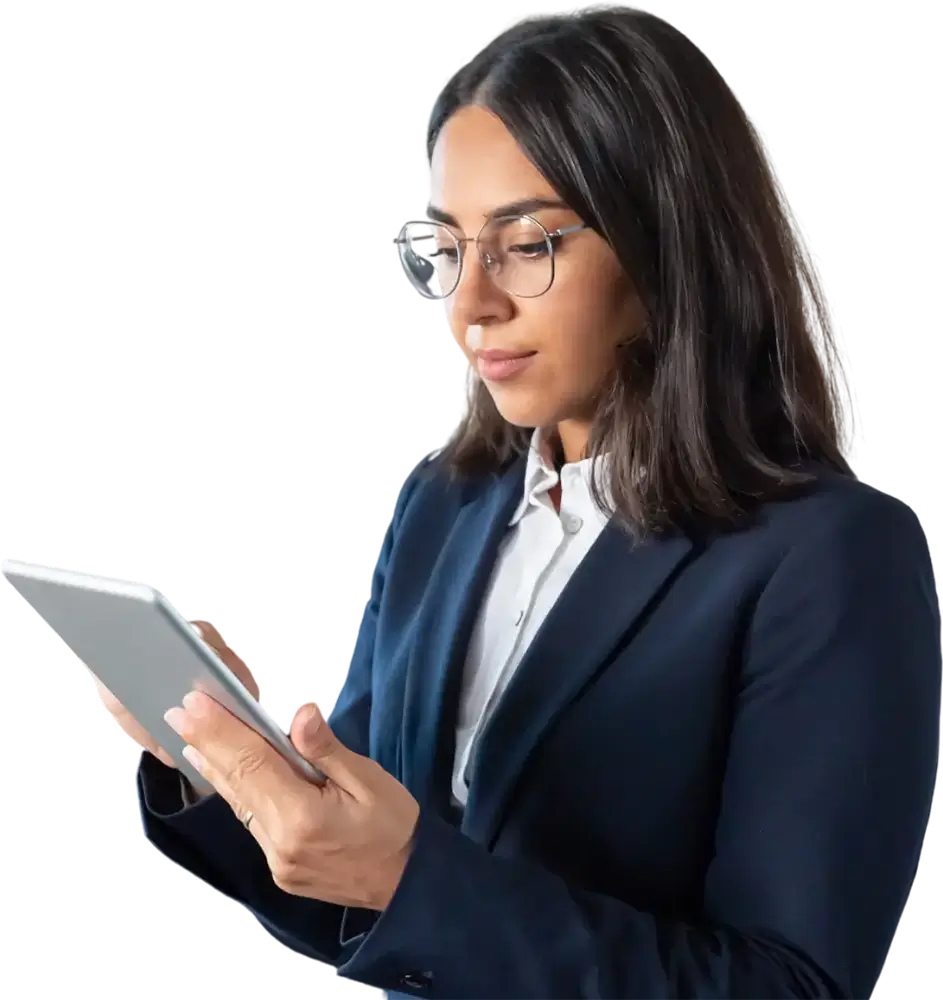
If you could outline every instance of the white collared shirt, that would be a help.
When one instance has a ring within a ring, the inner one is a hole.
[[[532,438],[525,471],[523,496],[508,525],[471,639],[465,664],[459,712],[452,786],[452,803],[464,808],[468,791],[466,771],[479,735],[540,627],[568,581],[609,520],[591,497],[592,458],[564,465],[558,474],[552,463],[545,435],[537,428]],[[556,512],[548,492],[561,482],[560,512]]]

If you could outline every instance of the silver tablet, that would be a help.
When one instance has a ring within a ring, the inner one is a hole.
[[[67,644],[74,653],[166,751],[196,788],[205,793],[213,789],[180,753],[186,743],[164,722],[164,713],[193,689],[206,692],[270,743],[307,779],[322,784],[326,777],[297,752],[287,735],[271,720],[254,697],[192,627],[157,590],[147,585],[4,559],[0,571]]]

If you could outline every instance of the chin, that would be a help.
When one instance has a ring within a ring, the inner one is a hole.
[[[509,423],[520,428],[528,428],[545,427],[556,423],[555,411],[551,408],[530,403],[526,400],[507,398],[512,394],[492,393],[492,397],[500,415]]]
[[[544,372],[539,373],[529,369],[521,377],[504,381],[484,382],[497,410],[508,423],[523,428],[551,427],[560,422],[573,408],[572,401],[579,398],[571,385]]]

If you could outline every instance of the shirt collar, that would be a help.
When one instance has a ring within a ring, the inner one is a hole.
[[[567,478],[574,477],[577,472],[588,489],[593,473],[593,459],[587,458],[575,463],[566,463],[559,475],[554,467],[550,444],[547,433],[540,428],[536,428],[533,433],[528,451],[523,483],[523,494],[509,521],[509,527],[515,526],[522,518],[532,503],[537,503],[536,498],[552,489],[560,480],[561,474]]]

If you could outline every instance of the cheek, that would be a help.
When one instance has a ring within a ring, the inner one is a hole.
[[[439,324],[445,332],[449,342],[457,347],[460,355],[465,358],[465,328],[456,323],[449,303],[444,302],[439,305]]]
[[[615,360],[615,347],[620,335],[611,317],[603,310],[598,310],[589,305],[583,309],[563,309],[557,311],[552,320],[548,317],[545,358],[557,378],[575,387],[592,386],[604,376]]]

